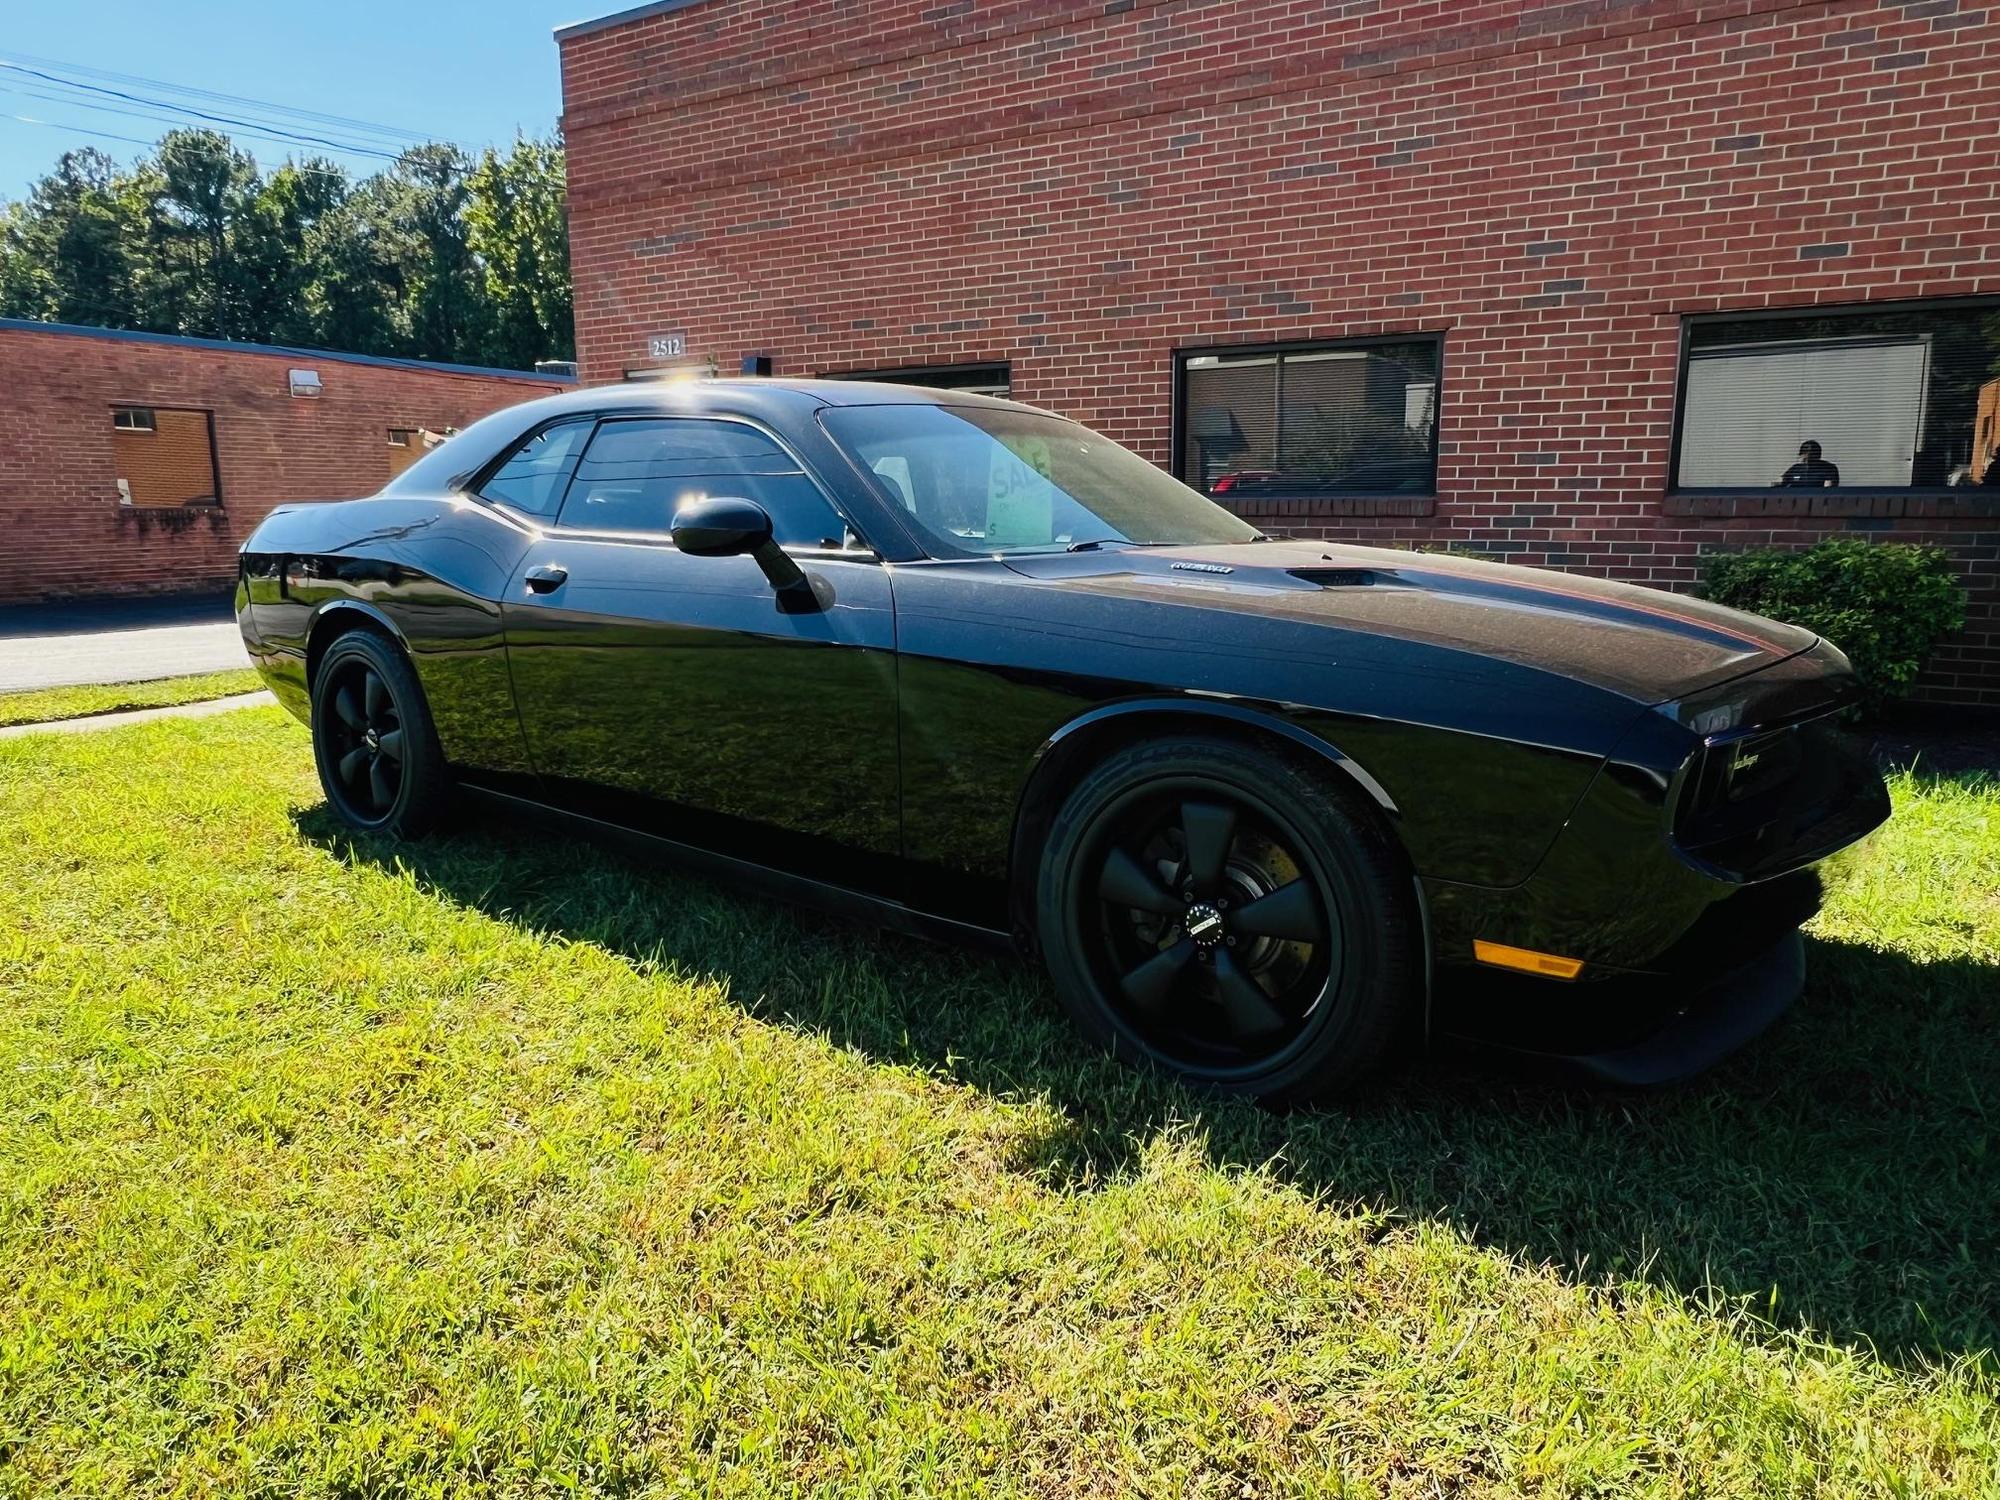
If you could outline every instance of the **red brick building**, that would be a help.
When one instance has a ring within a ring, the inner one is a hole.
[[[1691,587],[1703,551],[1851,533],[1942,542],[1963,562],[1974,615],[1922,684],[1931,698],[2000,705],[2000,488],[1983,487],[1998,432],[2000,267],[2000,15],[1968,0],[1364,0],[669,0],[561,31],[579,345],[588,381],[768,353],[778,373],[920,373],[980,385],[1089,421],[1272,528],[1382,543],[1456,545],[1516,560]],[[1813,468],[1787,477],[1803,440],[1819,441],[1842,483]]]
[[[224,585],[234,579],[236,548],[272,506],[289,501],[350,498],[374,492],[422,450],[423,432],[462,426],[490,411],[567,386],[560,378],[371,357],[0,319],[0,561],[0,603]]]

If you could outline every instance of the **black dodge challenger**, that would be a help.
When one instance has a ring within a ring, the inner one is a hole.
[[[1888,816],[1882,779],[1837,731],[1853,678],[1840,652],[1798,628],[1644,588],[1431,555],[1272,539],[1086,427],[1003,400],[874,384],[759,380],[585,389],[502,411],[447,441],[370,499],[278,509],[243,546],[237,614],[249,649],[278,698],[309,725],[328,804],[354,828],[415,836],[462,790],[520,813],[575,821],[884,925],[1007,942],[1042,956],[1077,1024],[1104,1044],[1207,1085],[1281,1104],[1342,1091],[1433,1032],[1469,1032],[1603,1080],[1637,1084],[1685,1077],[1757,1034],[1802,984],[1800,925],[1820,900],[1816,866]]]

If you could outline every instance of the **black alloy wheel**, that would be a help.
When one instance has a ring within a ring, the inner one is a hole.
[[[449,796],[449,781],[428,709],[414,671],[395,645],[371,631],[355,629],[335,639],[320,662],[313,686],[312,722],[315,754],[323,789],[332,808],[353,828],[412,837],[430,827],[442,812]]]
[[[1194,780],[1136,791],[1107,812],[1094,853],[1096,909],[1082,925],[1092,964],[1128,1019],[1164,1057],[1184,1067],[1235,1069],[1263,1064],[1297,1039],[1340,967],[1340,931],[1318,890],[1321,880],[1263,809],[1224,786]]]
[[[1281,1102],[1316,1096],[1357,1080],[1381,1064],[1408,1004],[1410,935],[1406,877],[1388,836],[1313,768],[1239,744],[1196,742],[1128,750],[1088,777],[1056,821],[1043,880],[1042,933],[1051,969],[1074,1014],[1118,1052],[1147,1058],[1199,1084]]]
[[[383,674],[363,659],[352,658],[337,665],[326,690],[330,693],[329,751],[344,804],[358,822],[373,824],[385,821],[393,811],[403,786],[405,734],[400,713]]]

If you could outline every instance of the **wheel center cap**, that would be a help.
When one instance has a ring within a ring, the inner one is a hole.
[[[379,750],[380,746],[379,736],[376,730],[371,727],[364,731],[363,740],[365,745],[371,752]]]
[[[1185,919],[1184,926],[1188,936],[1201,946],[1213,946],[1221,942],[1224,935],[1224,925],[1222,915],[1215,906],[1204,902],[1190,906]]]

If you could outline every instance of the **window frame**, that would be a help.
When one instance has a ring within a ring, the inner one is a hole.
[[[795,447],[765,424],[736,414],[610,410],[560,415],[532,426],[503,448],[459,487],[461,492],[480,503],[491,506],[546,533],[584,540],[612,541],[675,548],[670,533],[598,529],[560,524],[560,517],[577,473],[573,467],[551,516],[543,517],[480,493],[480,489],[519,449],[550,428],[572,422],[587,423],[591,429],[578,456],[579,465],[606,424],[635,421],[689,421],[730,422],[762,435],[788,457],[859,546],[827,548],[779,544],[786,554],[856,561],[880,561],[880,551],[813,468],[806,463]]]
[[[162,411],[194,414],[202,418],[205,431],[212,489],[212,501],[185,501],[178,505],[133,505],[133,509],[221,511],[227,508],[224,479],[221,467],[215,408],[153,405],[144,407],[113,406],[114,413],[120,410],[144,410],[154,415],[154,422],[151,428],[113,428],[114,438],[118,432],[142,432],[149,436],[158,436],[157,414]]]
[[[1751,485],[1682,485],[1679,481],[1693,350],[1692,337],[1698,326],[1725,323],[1776,323],[1814,318],[1866,317],[1921,312],[1946,313],[1972,311],[2000,314],[2000,296],[1927,297],[1830,304],[1801,304],[1733,310],[1727,309],[1680,313],[1674,402],[1664,495],[1672,499],[1705,497],[1736,502],[1759,496],[1763,501],[1866,497],[1951,497],[1962,503],[2000,498],[1978,487],[1939,485],[1892,486],[1853,484],[1815,488],[1782,488],[1770,482]],[[1927,385],[1922,397],[1926,415],[1932,395]],[[1888,335],[1855,335],[1886,339]]]
[[[114,432],[157,433],[157,407],[114,405],[112,411]],[[135,422],[129,424],[119,421],[121,417],[130,416],[137,417],[142,415],[145,419],[143,424]]]
[[[1402,504],[1421,505],[1428,514],[1438,497],[1447,378],[1447,332],[1441,328],[1337,337],[1228,344],[1175,345],[1172,349],[1169,474],[1214,503],[1237,513],[1261,513],[1270,509],[1339,511]],[[1429,483],[1422,491],[1382,491],[1378,490],[1267,492],[1235,498],[1228,491],[1218,496],[1186,477],[1183,458],[1187,424],[1187,364],[1194,358],[1274,356],[1274,409],[1282,411],[1282,356],[1415,343],[1429,343],[1435,351],[1436,369]],[[1256,511],[1242,509],[1247,501]]]
[[[603,412],[585,412],[557,415],[535,424],[520,434],[454,487],[458,493],[527,523],[545,529],[554,529],[554,514],[559,514],[562,501],[567,495],[567,481],[557,501],[555,513],[545,517],[507,501],[483,494],[483,488],[509,460],[542,434],[557,427],[572,424],[589,426],[591,430],[584,440],[585,450],[595,435],[595,430],[604,418]],[[569,479],[575,478],[572,466]]]
[[[828,372],[818,378],[862,383],[911,385],[948,394],[986,396],[995,399],[1013,399],[1012,359],[949,362],[938,364],[920,364]],[[939,385],[911,377],[934,376],[973,375],[997,370],[1003,374],[1007,393],[997,396],[985,389],[964,385]]]

